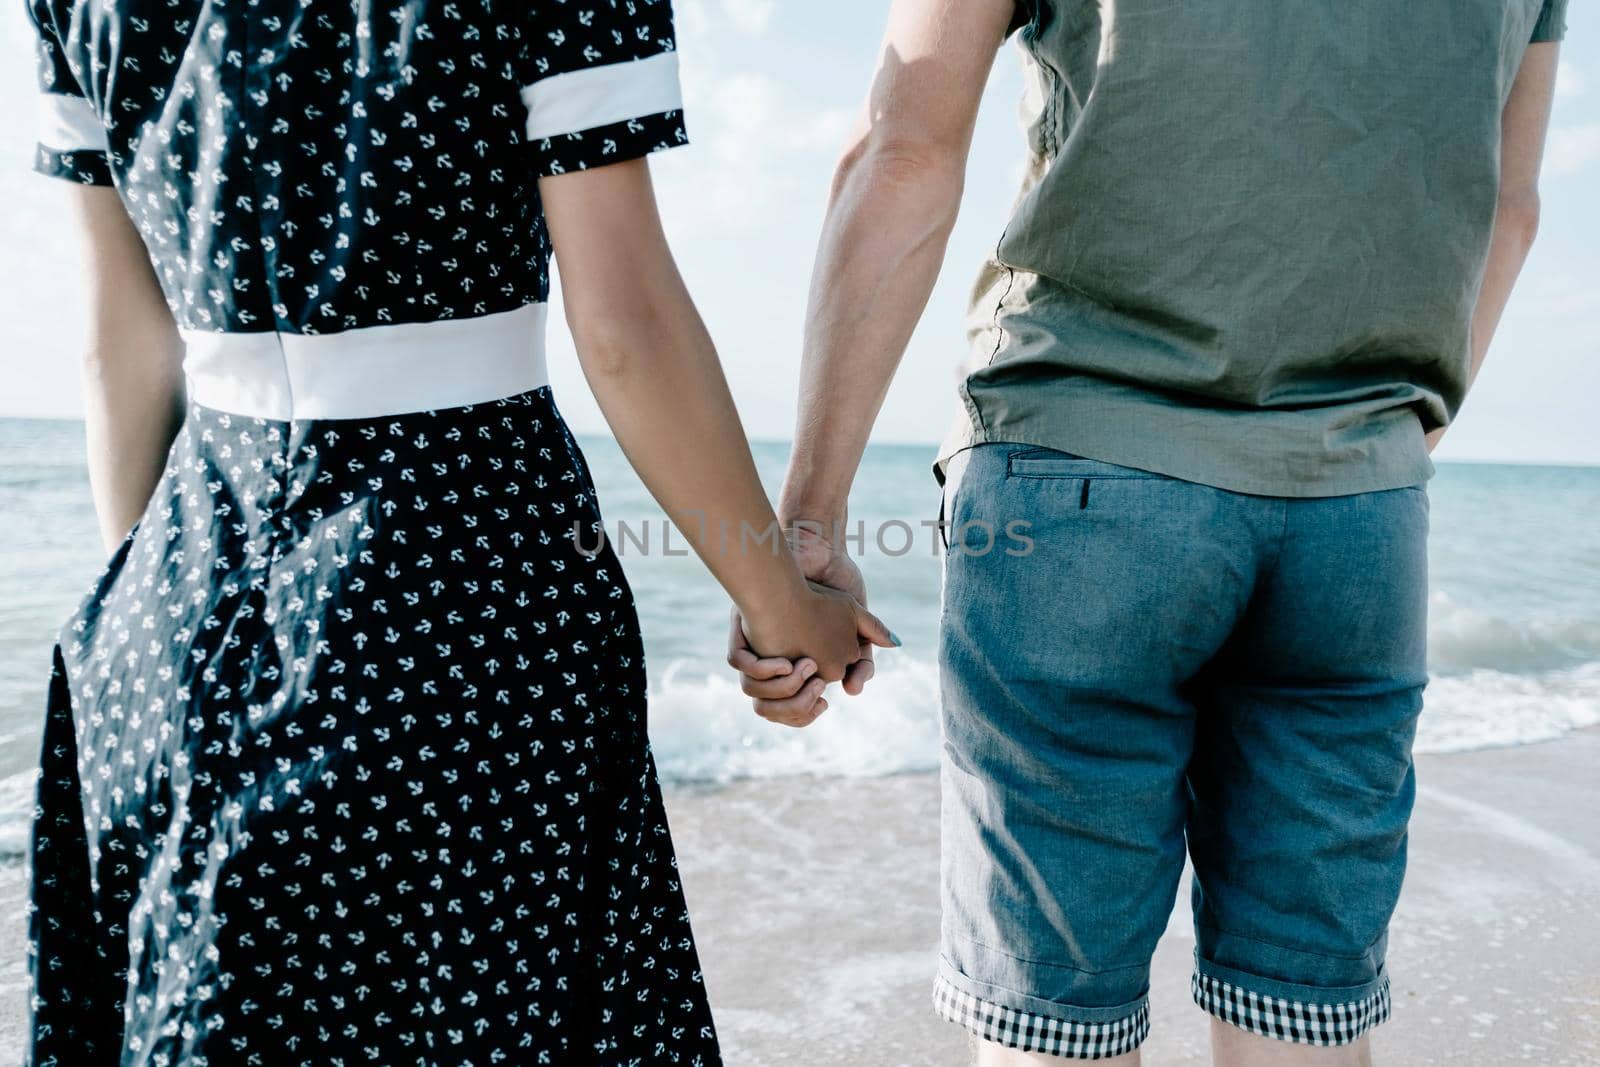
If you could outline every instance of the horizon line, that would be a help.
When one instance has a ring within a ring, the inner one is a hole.
[[[1600,468],[1600,459],[1588,460],[1571,460],[1496,458],[1474,456],[1435,460],[1439,465],[1461,465],[1563,468],[1585,470]],[[868,447],[938,449],[941,442],[938,438],[919,440],[901,438],[869,439]],[[84,423],[83,416],[73,414],[16,414],[0,411],[0,421],[32,421]],[[751,436],[747,439],[753,445],[791,446],[793,441],[792,437]],[[603,431],[574,429],[574,434],[580,438],[593,438],[615,442],[614,434]]]

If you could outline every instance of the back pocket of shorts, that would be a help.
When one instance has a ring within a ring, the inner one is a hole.
[[[1008,461],[1007,476],[1011,478],[1038,479],[1080,479],[1095,480],[1118,479],[1157,479],[1165,477],[1156,473],[1103,461],[1090,459],[1050,449],[1039,449],[1011,454]]]

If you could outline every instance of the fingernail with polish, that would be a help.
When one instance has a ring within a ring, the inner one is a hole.
[[[903,641],[895,632],[891,631],[889,633],[889,637],[893,647],[903,647]]]

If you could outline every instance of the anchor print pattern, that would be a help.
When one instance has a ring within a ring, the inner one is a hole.
[[[610,549],[589,554],[600,519],[586,465],[546,388],[487,403],[377,418],[271,421],[192,406],[149,507],[63,630],[55,655],[30,860],[31,1065],[484,1067],[493,1064],[718,1064],[718,1051],[646,734],[645,668],[632,596]],[[295,0],[28,0],[39,43],[40,86],[77,143],[42,142],[36,169],[75,182],[113,186],[137,226],[178,325],[191,332],[314,334],[482,317],[547,300],[550,249],[536,183],[540,177],[616,163],[686,141],[674,91],[618,121],[614,105],[565,101],[561,112],[597,121],[533,140],[524,89],[594,70],[616,84],[674,47],[668,0]]]
[[[58,645],[34,835],[30,960],[34,977],[33,1064],[487,1067],[492,1064],[717,1064],[717,1048],[646,735],[645,671],[633,600],[614,554],[602,545],[592,484],[577,448],[544,389],[484,405],[384,419],[281,423],[191,409],[158,491]]]
[[[64,152],[41,144],[36,170],[89,184],[115,184],[144,239],[178,325],[197,331],[327,333],[377,325],[439,321],[507,311],[548,298],[550,249],[536,184],[539,177],[618,162],[687,142],[676,106],[529,142],[522,90],[564,74],[627,66],[674,50],[669,0],[412,0],[376,4],[361,0],[118,0],[28,0],[38,36],[40,88],[85,100],[106,129],[107,152]]]

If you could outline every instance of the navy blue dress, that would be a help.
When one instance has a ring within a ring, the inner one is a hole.
[[[667,0],[33,0],[44,95],[39,170],[116,190],[138,227],[184,340],[191,408],[147,509],[65,628],[56,652],[31,848],[32,1063],[42,1065],[342,1065],[716,1064],[718,1052],[646,735],[645,673],[635,606],[615,556],[601,543],[593,483],[547,388],[542,347],[549,254],[537,178],[628,159],[684,141]]]

